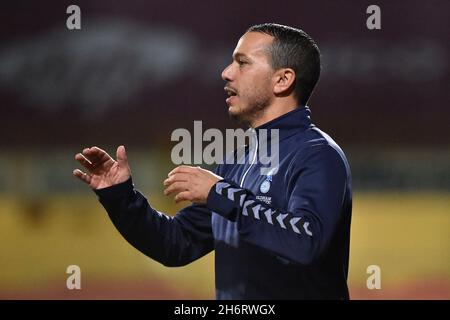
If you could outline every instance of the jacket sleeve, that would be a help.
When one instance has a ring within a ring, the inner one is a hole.
[[[290,177],[287,187],[288,193],[288,204],[285,210],[275,208],[259,200],[248,190],[241,188],[235,183],[225,179],[220,181],[213,186],[208,194],[207,205],[211,210],[232,221],[237,221],[237,226],[241,239],[270,251],[275,254],[295,263],[306,265],[313,263],[326,249],[339,221],[348,178],[344,162],[337,151],[328,145],[319,145],[299,153],[284,174]]]
[[[134,247],[149,257],[167,266],[183,266],[203,256],[213,250],[214,246],[211,225],[211,211],[204,206],[200,205],[192,205],[183,209],[173,217],[164,214],[152,208],[145,197],[135,189],[131,178],[123,183],[103,189],[95,190],[99,200],[106,210],[114,225],[125,239]]]

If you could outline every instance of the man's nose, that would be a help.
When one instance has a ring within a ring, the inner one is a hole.
[[[232,65],[231,64],[227,66],[222,72],[221,76],[223,80],[228,81],[232,81],[231,72],[231,67]]]

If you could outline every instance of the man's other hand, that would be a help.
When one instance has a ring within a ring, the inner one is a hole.
[[[124,146],[119,146],[116,153],[117,161],[113,159],[110,155],[103,150],[97,147],[85,148],[82,152],[75,155],[75,159],[80,162],[82,166],[86,169],[86,173],[76,168],[73,172],[73,175],[88,184],[93,189],[100,189],[112,186],[127,181],[131,175],[131,171],[128,164],[125,148]]]
[[[167,178],[164,182],[165,189],[163,194],[168,195],[175,193],[175,202],[188,201],[201,204],[205,204],[210,190],[212,186],[223,178],[210,171],[201,168],[182,165],[176,168],[169,173]]]

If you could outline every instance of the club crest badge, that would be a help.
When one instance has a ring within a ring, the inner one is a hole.
[[[271,184],[269,180],[265,180],[260,186],[260,192],[263,193],[267,193],[270,189]]]
[[[271,184],[273,178],[273,174],[276,173],[277,169],[278,168],[272,168],[268,173],[265,180],[261,183],[260,188],[260,192],[264,194],[268,192],[270,190]]]

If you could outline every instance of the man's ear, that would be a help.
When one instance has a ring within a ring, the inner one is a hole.
[[[284,68],[275,72],[274,77],[275,82],[274,87],[274,94],[277,95],[281,95],[286,96],[288,95],[293,91],[296,75],[294,70],[290,68]]]

